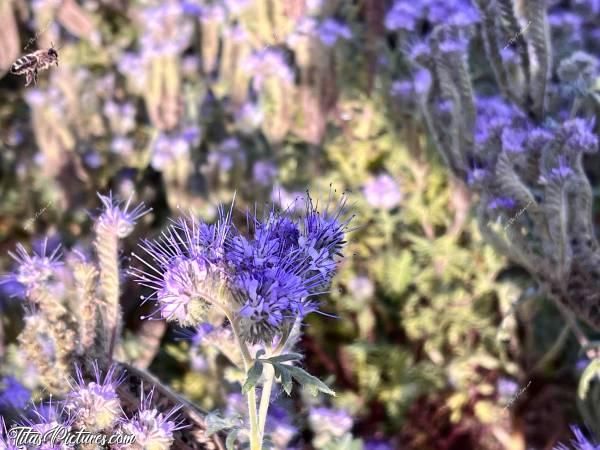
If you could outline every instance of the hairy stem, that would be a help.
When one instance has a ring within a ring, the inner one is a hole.
[[[258,425],[261,438],[263,438],[266,425],[266,420],[270,403],[271,392],[274,384],[274,369],[270,364],[266,364],[264,367],[263,375],[265,379],[262,390],[259,411],[259,418]],[[269,356],[277,356],[281,354],[285,347],[291,333],[292,328],[291,326],[286,329],[277,346]]]
[[[99,226],[97,232],[97,236],[95,244],[98,254],[100,270],[100,287],[104,297],[105,304],[103,309],[104,319],[110,336],[108,352],[109,359],[111,359],[116,346],[121,324],[121,311],[119,301],[119,276],[118,253],[118,238],[115,232],[108,227]]]
[[[257,407],[256,398],[256,388],[252,387],[246,395],[247,397],[248,408],[250,423],[250,446],[251,450],[262,450],[262,437],[258,425]],[[237,340],[241,351],[244,364],[245,372],[248,373],[253,361],[246,344],[241,336],[237,320],[232,320],[231,315],[228,313],[225,313],[231,324],[233,333]]]

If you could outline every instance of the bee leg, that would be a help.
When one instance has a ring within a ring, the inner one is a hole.
[[[37,68],[35,69],[34,69],[33,73],[33,77],[34,85],[37,85],[38,76],[38,72]]]
[[[29,86],[31,83],[33,79],[32,74],[32,72],[27,72],[26,75],[26,82],[25,87]]]

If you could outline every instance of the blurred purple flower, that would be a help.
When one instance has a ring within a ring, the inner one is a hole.
[[[394,450],[395,447],[390,443],[390,442],[378,439],[371,439],[367,441],[366,441],[364,446],[364,450]]]
[[[595,119],[587,120],[579,118],[574,118],[563,123],[558,135],[563,139],[564,138],[567,149],[577,152],[593,153],[598,150],[598,139],[594,131],[595,123]]]
[[[265,186],[271,185],[273,181],[277,175],[277,166],[271,162],[267,161],[258,161],[254,163],[253,170],[253,178],[256,183],[260,185]]]
[[[175,160],[189,155],[190,149],[189,143],[181,136],[176,134],[172,135],[161,133],[154,142],[151,164],[154,169],[158,171],[162,170],[165,166]]]
[[[364,301],[370,299],[373,295],[375,291],[375,288],[372,282],[368,277],[364,276],[354,276],[348,283],[348,288],[351,295],[355,298],[360,301]]]
[[[401,201],[403,197],[398,185],[392,177],[387,174],[381,174],[377,176],[370,178],[365,185],[363,191],[366,199],[369,204],[375,208],[390,210],[397,206]]]
[[[573,170],[569,167],[566,161],[566,157],[564,155],[560,155],[558,159],[559,163],[558,167],[551,169],[550,174],[551,172],[551,177],[555,179],[560,181],[564,181],[569,175],[573,174]]]
[[[506,378],[502,377],[497,380],[497,391],[500,397],[504,399],[511,399],[515,396],[517,392],[519,387],[518,383],[513,380]]]
[[[415,73],[414,80],[414,86],[416,94],[422,95],[426,93],[429,89],[431,85],[432,79],[430,72],[426,69],[420,69]]]
[[[509,197],[495,197],[490,200],[488,204],[488,208],[493,210],[502,208],[503,209],[513,209],[516,205],[516,201]]]
[[[318,407],[310,409],[308,420],[313,431],[317,434],[328,434],[336,437],[340,437],[350,431],[353,426],[353,419],[345,410],[339,409],[331,409],[324,407]]]
[[[524,144],[527,137],[527,132],[522,130],[506,127],[502,132],[501,137],[503,150],[510,153],[521,153],[526,149]]]
[[[332,46],[341,38],[345,39],[349,39],[353,36],[349,27],[331,18],[326,18],[319,26],[317,30],[318,35],[322,43],[327,46]]]
[[[2,380],[2,391],[0,395],[0,408],[23,409],[31,398],[31,392],[24,386],[13,376],[5,376]]]
[[[385,27],[391,31],[402,29],[409,31],[414,31],[417,22],[422,15],[423,11],[422,5],[418,2],[407,2],[404,0],[396,0],[389,11],[387,13],[385,19]]]
[[[103,159],[99,152],[93,150],[86,152],[83,157],[83,160],[86,166],[92,169],[97,169],[102,166],[103,160]]]
[[[275,77],[286,83],[293,83],[294,79],[294,75],[287,63],[284,56],[280,51],[270,48],[265,49],[255,52],[246,58],[242,63],[242,69],[247,73],[253,76],[253,86],[255,90],[260,90],[265,79],[271,77]]]
[[[110,148],[112,152],[124,156],[128,156],[132,154],[133,150],[133,139],[122,136],[115,136],[112,140]]]

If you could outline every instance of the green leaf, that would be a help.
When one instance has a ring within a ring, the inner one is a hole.
[[[291,375],[288,369],[290,366],[279,364],[274,364],[276,374],[280,379],[284,390],[288,396],[291,395],[293,384]]]
[[[259,379],[262,374],[263,368],[263,364],[258,360],[254,362],[254,363],[247,373],[247,378],[242,388],[242,393],[245,394],[251,390],[255,386]]]
[[[256,352],[255,359],[257,360],[261,358],[266,352],[264,349],[260,349]]]
[[[206,428],[207,426],[206,432],[207,436],[211,435],[222,430],[227,429],[233,428],[237,425],[236,423],[239,419],[238,417],[226,418],[222,418],[217,411],[212,411],[205,416]]]
[[[235,449],[234,445],[238,435],[241,430],[239,428],[235,428],[230,431],[227,436],[226,441],[226,449],[229,450],[235,450]]]
[[[319,379],[311,375],[302,369],[298,367],[294,366],[286,366],[287,369],[292,377],[301,385],[306,388],[315,396],[320,392],[322,392],[329,395],[336,396],[335,392]]]
[[[287,353],[289,354],[285,354],[272,357],[263,360],[264,362],[275,363],[281,363],[283,362],[300,360],[303,358],[303,355],[296,353]]]

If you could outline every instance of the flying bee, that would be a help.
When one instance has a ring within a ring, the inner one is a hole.
[[[16,60],[11,67],[10,72],[17,75],[26,74],[26,86],[30,85],[32,81],[37,84],[38,71],[45,70],[49,68],[52,64],[56,64],[58,67],[58,53],[53,44],[50,49],[44,49],[33,52],[23,56]]]

